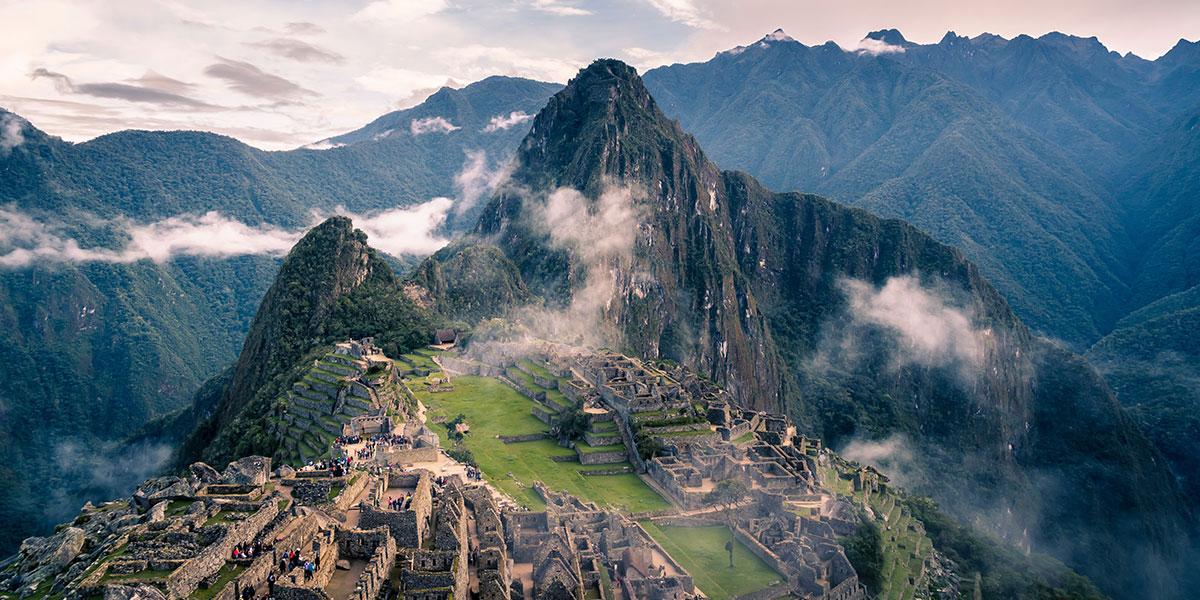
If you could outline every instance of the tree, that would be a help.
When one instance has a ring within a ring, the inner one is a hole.
[[[734,525],[732,511],[735,505],[747,495],[747,487],[743,481],[735,479],[726,479],[717,483],[712,490],[705,495],[704,503],[709,506],[718,506],[724,508],[728,527],[730,532],[730,539],[726,546],[730,559],[730,568],[734,567],[733,554],[734,543],[733,532]]]
[[[578,440],[583,438],[590,425],[589,418],[583,409],[583,404],[581,400],[575,403],[571,410],[561,417],[557,429],[558,438],[562,441],[571,441]]]

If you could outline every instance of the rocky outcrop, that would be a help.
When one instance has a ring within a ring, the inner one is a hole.
[[[189,470],[192,476],[199,482],[204,485],[219,483],[221,480],[221,475],[213,468],[207,464],[202,462],[196,462],[189,466]]]
[[[107,585],[104,590],[103,600],[166,600],[165,595],[157,588],[151,585],[140,584],[136,585]]]
[[[223,484],[261,486],[269,480],[271,472],[271,459],[259,456],[251,456],[242,458],[230,463],[221,478]]]

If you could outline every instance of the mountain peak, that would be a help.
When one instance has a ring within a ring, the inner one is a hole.
[[[767,42],[779,41],[788,42],[795,42],[796,40],[790,36],[781,28],[778,28],[762,38],[762,41]]]
[[[682,143],[693,146],[695,141],[683,142],[688,138],[677,125],[663,115],[635,69],[618,60],[601,58],[582,70],[535,116],[530,132],[518,150],[517,162],[519,166],[510,178],[532,189],[549,189],[566,186],[583,191],[599,191],[610,178],[620,179],[633,175],[643,153],[658,154],[667,146]]]
[[[263,297],[244,344],[231,383],[222,400],[221,423],[227,423],[248,398],[266,382],[270,375],[296,360],[304,349],[303,342],[320,337],[325,320],[339,297],[370,279],[396,280],[395,275],[384,261],[368,246],[366,234],[354,228],[350,217],[332,216],[312,229],[299,240],[284,260],[275,281]]]
[[[904,46],[910,44],[897,29],[885,29],[869,32],[865,38],[878,40],[890,45],[897,46]]]

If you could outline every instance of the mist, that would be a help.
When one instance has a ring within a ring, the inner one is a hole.
[[[141,225],[124,218],[92,222],[95,227],[113,227],[126,241],[121,248],[85,247],[66,233],[66,224],[40,220],[20,210],[0,208],[0,268],[23,268],[36,263],[79,263],[90,262],[129,263],[147,259],[162,263],[178,256],[196,256],[221,258],[244,255],[284,256],[309,228],[285,229],[266,224],[251,226],[213,211],[198,215],[180,215]],[[435,233],[445,222],[448,214],[455,202],[449,198],[439,197],[418,205],[358,214],[339,207],[330,213],[315,210],[310,228],[334,213],[351,216],[356,226],[368,234],[370,244],[381,251],[396,255],[428,255],[448,243],[448,239]]]
[[[869,361],[885,360],[887,369],[894,373],[909,367],[936,368],[955,375],[960,386],[970,388],[980,375],[990,342],[990,331],[976,326],[974,312],[958,304],[952,291],[941,285],[923,285],[916,276],[904,275],[889,278],[880,288],[860,280],[842,279],[838,284],[846,301],[845,310],[822,326],[815,353],[808,366],[822,373],[853,371]]]
[[[557,310],[541,308],[523,309],[517,318],[538,335],[586,345],[619,347],[624,338],[608,314],[616,294],[635,279],[649,276],[630,272],[639,219],[635,199],[640,196],[633,188],[611,184],[593,201],[572,188],[558,188],[543,197],[529,196],[526,216],[532,229],[548,236],[550,248],[567,252],[572,262],[572,277],[577,272],[581,278],[574,287],[568,305]]]
[[[51,449],[51,463],[55,472],[44,492],[46,496],[46,518],[49,524],[71,519],[86,502],[98,503],[128,496],[145,479],[157,475],[170,457],[173,449],[170,445],[147,442],[139,442],[128,445],[116,442],[89,443],[69,438],[57,442]]]
[[[6,156],[15,148],[25,142],[22,131],[24,126],[24,122],[21,118],[11,114],[4,114],[0,116],[0,156]]]

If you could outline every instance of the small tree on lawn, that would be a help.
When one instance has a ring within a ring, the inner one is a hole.
[[[717,483],[712,490],[705,495],[704,502],[707,506],[721,507],[725,509],[726,520],[731,536],[726,545],[726,549],[729,553],[731,569],[734,565],[733,558],[734,539],[733,534],[734,526],[732,508],[746,496],[747,490],[745,483],[736,479],[726,479]]]

